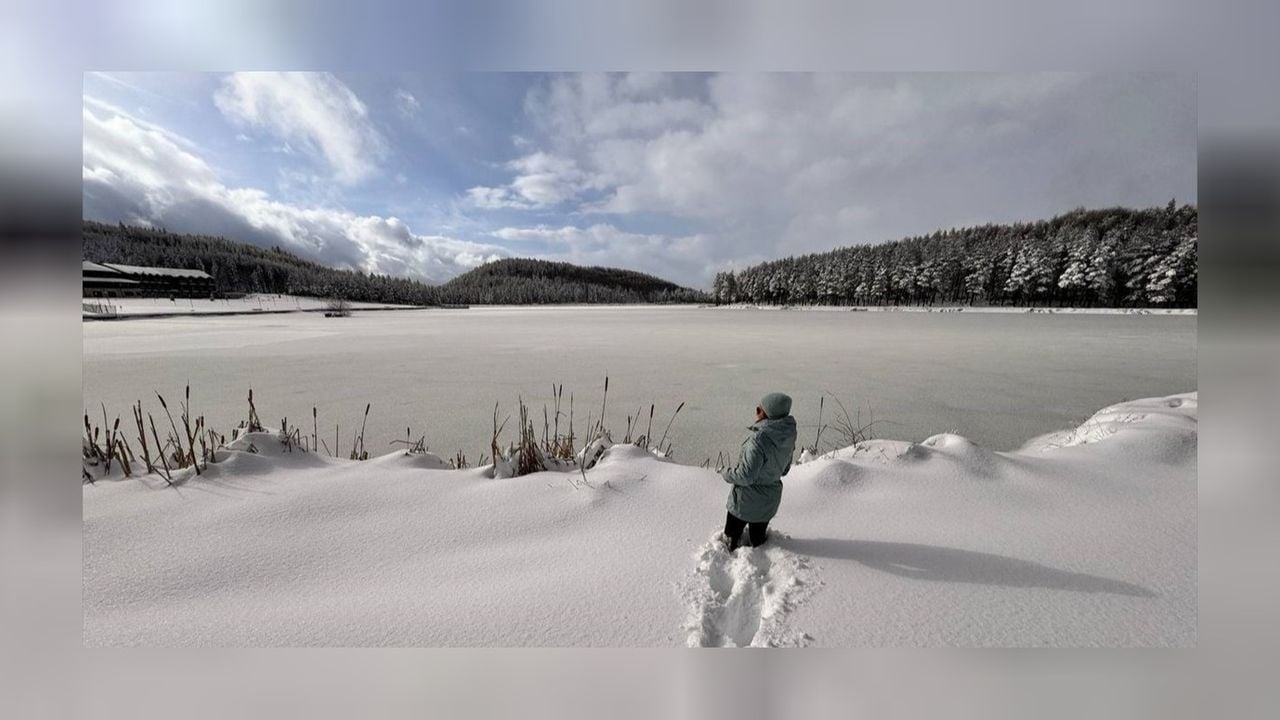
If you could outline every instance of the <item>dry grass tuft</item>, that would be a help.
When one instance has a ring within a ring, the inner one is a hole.
[[[192,412],[190,384],[185,387],[179,415],[176,419],[163,395],[155,394],[169,424],[169,432],[162,441],[151,413],[145,411],[141,399],[131,407],[141,458],[141,464],[120,429],[120,418],[109,424],[106,408],[102,407],[102,426],[95,426],[84,413],[83,480],[89,484],[119,468],[125,476],[158,474],[171,486],[184,480],[177,473],[189,469],[197,476],[219,459],[217,453],[226,446],[226,437],[205,425],[205,417]],[[537,432],[532,409],[518,396],[518,433],[515,442],[503,446],[502,434],[511,416],[500,419],[500,403],[495,403],[488,456],[480,454],[478,466],[491,465],[491,477],[520,476],[548,470],[580,472],[583,478],[570,484],[591,487],[585,475],[615,442],[606,422],[610,378],[605,376],[600,418],[588,416],[586,436],[578,436],[575,424],[575,395],[570,393],[567,414],[564,410],[563,385],[553,384],[551,405],[543,404],[541,436]],[[312,433],[307,435],[285,415],[274,435],[288,452],[324,452],[331,457],[341,457],[340,425],[334,424],[334,446],[319,436],[318,407],[312,406]],[[643,408],[628,416],[625,442],[670,458],[672,447],[665,442],[672,425],[686,403],[679,403],[656,445],[651,440],[656,404],[649,405],[645,434],[638,434]],[[265,433],[251,387],[247,396],[248,416],[232,429],[232,441],[251,433]],[[347,459],[358,462],[370,458],[364,439],[371,405],[367,403],[359,430],[353,434]],[[404,445],[407,454],[424,454],[429,451],[424,434],[415,439],[407,426],[404,439],[391,440],[391,445]],[[454,468],[471,467],[467,457],[460,449],[449,461]],[[258,453],[259,440],[247,448]]]

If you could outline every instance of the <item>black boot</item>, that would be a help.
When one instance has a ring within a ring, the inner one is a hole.
[[[728,548],[729,552],[733,552],[740,544],[743,531],[747,526],[746,522],[738,518],[731,513],[727,513],[725,526],[724,535],[728,540]]]

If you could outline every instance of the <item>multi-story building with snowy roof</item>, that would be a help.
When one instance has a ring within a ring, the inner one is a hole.
[[[121,297],[125,296],[174,297],[207,297],[215,291],[214,278],[202,270],[137,266],[112,263],[97,263],[86,261],[82,263],[82,284],[84,297]]]

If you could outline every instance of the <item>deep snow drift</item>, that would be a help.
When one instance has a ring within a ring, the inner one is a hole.
[[[632,446],[613,446],[587,474],[555,472],[493,480],[483,468],[453,471],[437,456],[396,452],[361,463],[285,449],[270,432],[237,439],[205,474],[171,488],[158,478],[101,481],[84,487],[84,634],[87,645],[746,646],[1187,646],[1196,643],[1196,520],[1197,394],[1120,403],[1099,412],[1079,428],[1034,439],[1017,452],[992,452],[949,433],[916,443],[875,440],[792,466],[769,545],[728,553],[715,542],[728,488],[712,470],[679,465]]]

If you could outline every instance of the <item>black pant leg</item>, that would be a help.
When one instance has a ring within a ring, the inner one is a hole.
[[[768,520],[764,522],[749,523],[749,534],[752,546],[755,547],[763,545],[767,539]]]
[[[743,531],[747,523],[728,512],[726,515],[724,534],[728,538],[731,550],[737,547]]]

